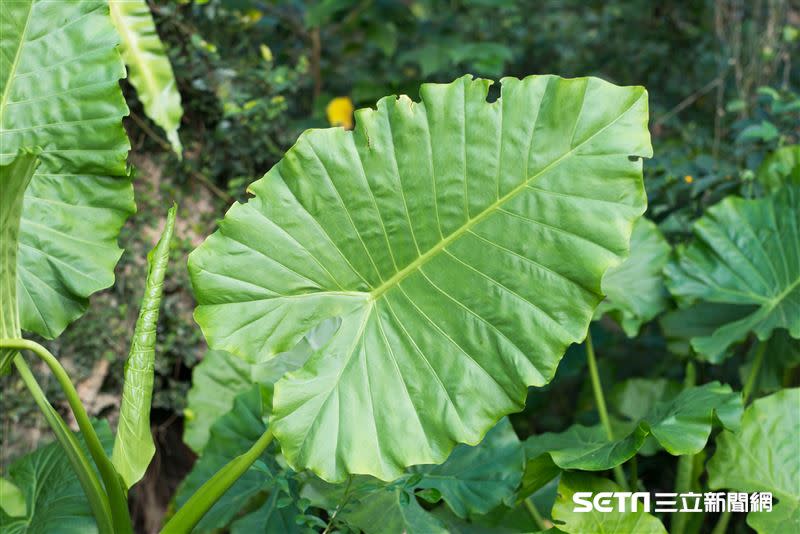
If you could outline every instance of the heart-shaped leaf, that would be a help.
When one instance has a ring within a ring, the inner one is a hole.
[[[752,200],[729,197],[711,208],[693,227],[697,239],[689,246],[679,250],[677,261],[666,266],[667,284],[672,294],[689,304],[698,301],[735,305],[747,309],[744,317],[721,326],[710,335],[691,338],[692,347],[711,362],[720,362],[731,345],[742,341],[752,332],[762,341],[768,340],[775,328],[785,328],[793,338],[800,338],[800,186],[787,186],[771,196]]]
[[[800,420],[797,415],[800,404],[800,388],[781,390],[767,397],[757,400],[745,411],[740,429],[737,433],[726,431],[718,435],[716,452],[708,464],[709,484],[710,488],[729,489],[744,492],[771,492],[775,500],[772,511],[751,511],[747,517],[747,523],[759,533],[800,532],[800,460],[797,438],[800,433]]]
[[[552,76],[532,76],[522,80],[504,78],[498,101],[486,102],[490,81],[465,77],[447,85],[423,84],[419,104],[404,96],[380,99],[376,109],[357,110],[354,132],[339,128],[307,131],[272,170],[248,188],[255,198],[232,207],[216,232],[190,256],[190,271],[199,305],[195,314],[211,346],[259,362],[292,346],[311,328],[329,317],[341,317],[341,325],[328,343],[315,352],[300,370],[290,373],[276,384],[271,425],[289,464],[296,469],[309,468],[327,480],[342,480],[350,473],[368,473],[385,480],[400,476],[407,465],[443,462],[457,442],[476,443],[505,414],[522,409],[528,386],[548,383],[567,346],[583,339],[601,295],[600,282],[605,271],[626,255],[632,225],[645,209],[640,156],[650,156],[646,92],[641,88],[622,88],[594,78],[564,79]]]
[[[0,95],[0,164],[9,164],[20,148],[41,148],[40,163],[26,191],[20,227],[17,290],[21,328],[52,339],[85,311],[89,295],[114,283],[113,269],[121,253],[115,240],[125,220],[135,209],[132,186],[127,176],[126,161],[129,143],[121,121],[128,111],[118,82],[126,72],[116,48],[119,39],[110,20],[108,4],[102,1],[58,2],[39,0],[26,0],[0,3]]]

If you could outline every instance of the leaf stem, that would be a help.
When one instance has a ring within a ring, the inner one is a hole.
[[[748,400],[751,395],[762,366],[767,346],[767,343],[759,341],[756,350],[753,363],[742,391],[743,400],[742,402],[746,405]]]
[[[268,428],[249,450],[229,462],[199,488],[166,524],[162,530],[161,534],[180,534],[190,532],[219,499],[250,467],[257,460],[273,439],[272,431]]]
[[[70,462],[83,489],[101,534],[114,534],[109,503],[103,488],[93,468],[81,448],[75,436],[69,429],[66,424],[49,402],[22,356],[18,353],[14,358],[13,362],[32,397],[40,409],[55,435]]]
[[[711,533],[712,534],[726,534],[728,525],[730,521],[731,517],[731,512],[725,510],[720,516],[718,520]]]
[[[767,343],[759,340],[753,363],[743,388],[742,393],[742,401],[745,406],[751,395],[762,366],[766,351]],[[711,534],[725,534],[732,515],[729,511],[725,511],[720,516]]]
[[[132,534],[132,527],[125,490],[123,489],[120,478],[107,455],[94,429],[77,392],[68,375],[56,358],[43,346],[30,340],[22,339],[0,339],[0,348],[8,348],[20,350],[29,350],[46,363],[59,383],[65,395],[91,455],[101,475],[109,501],[114,528],[114,532],[121,534]]]
[[[524,505],[526,509],[536,525],[538,529],[544,531],[549,528],[546,524],[544,519],[533,502],[530,496],[523,500]]]
[[[692,483],[695,455],[681,455],[678,460],[677,472],[675,484],[675,493],[679,494],[690,492]],[[683,513],[677,513],[672,516],[671,530],[672,534],[683,534],[688,524],[689,514]],[[686,372],[684,382],[684,391],[692,387],[696,384],[696,369],[693,362],[689,361],[686,367]]]
[[[590,332],[589,330],[586,337],[585,344],[587,359],[596,406],[601,422],[606,432],[607,437],[610,442],[614,440],[613,433],[599,376],[597,363]],[[628,484],[621,466],[618,465],[613,468],[616,483],[626,491],[630,490]]]

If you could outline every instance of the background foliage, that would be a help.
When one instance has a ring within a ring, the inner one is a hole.
[[[347,107],[333,118],[326,107],[336,97],[348,97],[355,107],[371,106],[384,94],[405,93],[416,99],[421,81],[450,81],[465,72],[494,78],[551,72],[566,76],[596,75],[620,85],[644,85],[649,89],[654,158],[645,162],[645,183],[649,197],[648,215],[673,245],[689,241],[692,222],[726,195],[759,196],[798,159],[790,146],[798,143],[800,10],[786,1],[711,0],[682,2],[551,0],[532,4],[524,1],[342,0],[272,2],[249,0],[151,1],[155,23],[173,67],[184,110],[180,131],[184,157],[178,160],[162,130],[147,118],[134,90],[124,82],[131,114],[126,124],[133,143],[137,213],[124,228],[120,243],[125,250],[114,287],[93,297],[89,312],[51,345],[61,356],[93,414],[114,416],[122,390],[123,365],[146,270],[145,254],[156,241],[165,200],[177,198],[181,206],[171,269],[165,284],[164,307],[159,322],[154,410],[157,459],[133,497],[140,528],[147,531],[159,524],[167,502],[191,466],[192,456],[182,442],[183,420],[195,421],[199,414],[185,411],[192,370],[206,355],[206,348],[191,318],[193,304],[185,268],[187,255],[210,231],[233,200],[246,198],[245,187],[271,167],[304,129],[348,121]],[[648,413],[630,414],[631,380],[657,379],[659,392],[652,404],[673,400],[684,368],[686,318],[672,311],[644,325],[634,339],[608,319],[593,325],[604,384],[617,384],[610,393],[611,411],[622,419],[638,420]],[[574,346],[561,363],[555,382],[528,398],[525,411],[510,418],[519,436],[562,431],[574,423],[597,423],[582,350]],[[38,441],[43,425],[15,378],[3,378],[2,462],[6,465]],[[731,350],[723,364],[698,366],[698,384],[714,380],[740,387],[753,354],[749,340]],[[640,458],[639,472],[650,488],[671,488],[675,475],[672,458],[652,445],[653,454]],[[764,392],[800,383],[796,358],[761,376],[756,388]],[[378,505],[391,505],[417,486],[393,488]],[[200,434],[215,432],[209,420]],[[47,394],[61,398],[53,383]],[[286,496],[296,491],[284,481]],[[781,148],[783,156],[769,156]]]

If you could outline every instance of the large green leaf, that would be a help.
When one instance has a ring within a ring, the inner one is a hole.
[[[19,319],[17,293],[17,264],[19,229],[23,206],[24,193],[38,165],[37,151],[23,150],[9,164],[0,164],[0,217],[0,338],[10,339],[22,337]],[[5,373],[16,351],[8,349],[0,349],[0,374]]]
[[[574,511],[576,505],[573,501],[573,497],[576,492],[590,492],[594,495],[600,492],[622,491],[615,483],[609,480],[579,473],[571,473],[567,472],[562,475],[557,494],[557,498],[552,511],[552,516],[559,530],[569,533],[583,534],[588,533],[619,534],[668,534],[661,522],[655,516],[644,512],[641,506],[634,512],[622,512],[615,510],[611,512],[602,512],[595,510],[583,513]]]
[[[741,415],[741,397],[727,386],[715,382],[684,390],[673,399],[656,402],[643,419],[624,422],[615,420],[612,429],[619,439],[609,440],[602,425],[590,426],[575,425],[560,433],[547,433],[533,436],[525,442],[526,456],[529,461],[537,460],[543,454],[548,454],[554,464],[563,469],[578,469],[590,471],[607,470],[623,463],[637,453],[649,434],[672,455],[696,454],[705,447],[715,419],[720,421],[725,428],[737,429]]]
[[[129,80],[134,87],[147,115],[164,130],[171,145],[178,156],[182,155],[182,148],[178,132],[183,111],[172,68],[163,45],[159,37],[146,0],[110,0],[110,11],[112,19],[122,39],[121,46],[122,56],[129,69]]]
[[[21,328],[53,338],[86,309],[89,295],[114,283],[113,269],[121,253],[115,240],[126,218],[134,211],[133,190],[125,168],[129,144],[121,119],[128,111],[119,84],[125,70],[116,48],[118,37],[109,18],[107,2],[99,1],[58,2],[41,0],[22,0],[0,3],[0,147],[0,165],[8,164],[22,147],[41,147],[40,163],[26,192],[20,228],[17,289]]]
[[[762,341],[769,338],[775,328],[786,328],[792,337],[800,339],[800,187],[788,186],[768,197],[751,200],[729,197],[711,208],[693,227],[697,238],[690,246],[679,250],[677,261],[668,265],[665,271],[670,291],[685,302],[703,301],[748,307],[752,307],[744,317],[721,326],[710,335],[691,338],[693,348],[712,362],[721,362],[731,344],[743,341],[751,331]]]
[[[485,514],[512,497],[522,478],[525,457],[522,445],[508,419],[503,419],[497,426],[490,430],[480,444],[472,447],[464,445],[457,446],[445,463],[437,466],[423,466],[412,468],[412,472],[420,473],[424,475],[415,487],[437,490],[448,505],[459,517],[465,518],[469,516]]]
[[[156,335],[164,280],[169,260],[170,246],[174,230],[177,206],[173,205],[168,212],[163,232],[157,244],[147,257],[148,267],[144,293],[132,340],[128,359],[125,364],[123,394],[120,408],[119,423],[111,461],[128,489],[142,478],[155,453],[150,423],[150,412],[153,389]]]
[[[286,375],[275,387],[272,426],[291,467],[311,469],[327,480],[342,480],[350,473],[369,473],[386,480],[399,476],[406,465],[443,462],[457,442],[476,443],[504,415],[522,408],[529,385],[542,386],[550,380],[567,345],[582,340],[601,296],[600,282],[605,271],[626,255],[632,225],[645,209],[640,156],[650,156],[646,91],[636,87],[617,87],[595,78],[563,79],[552,76],[532,76],[521,80],[505,78],[497,102],[486,102],[490,81],[464,77],[448,85],[423,84],[419,104],[403,96],[380,99],[376,108],[356,111],[357,125],[353,133],[339,128],[307,131],[272,170],[248,189],[255,197],[230,209],[217,232],[190,256],[190,271],[199,305],[195,314],[211,346],[259,363],[295,344],[311,327],[330,317],[341,317],[339,330],[300,370]]]
[[[667,302],[667,294],[664,285],[662,271],[669,259],[670,247],[656,225],[644,217],[635,224],[631,238],[631,252],[629,257],[620,264],[609,269],[605,274],[602,281],[602,289],[606,296],[596,312],[596,317],[606,313],[618,322],[629,337],[636,336],[642,324],[649,321],[666,308]]]
[[[22,517],[12,517],[0,506],[0,531],[5,534],[89,534],[97,532],[97,527],[85,494],[60,444],[51,443],[36,450],[14,462],[9,468],[8,473],[11,480],[23,494],[27,507]],[[94,426],[104,447],[109,451],[113,440],[109,426],[104,421]],[[81,437],[80,442],[85,452],[85,444]]]
[[[717,439],[717,451],[708,464],[709,487],[749,492],[771,492],[777,501],[772,511],[755,511],[748,514],[747,523],[759,533],[800,532],[800,455],[798,449],[798,436],[800,432],[800,419],[797,414],[800,403],[800,388],[779,391],[768,397],[756,400],[744,413],[741,430],[736,433],[725,431]]]

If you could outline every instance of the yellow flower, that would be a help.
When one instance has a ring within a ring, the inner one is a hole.
[[[684,181],[687,183],[691,184],[694,180],[692,176],[691,175],[688,175],[684,176]]]
[[[336,97],[330,101],[326,108],[326,113],[329,123],[333,126],[341,126],[349,130],[353,128],[354,124],[354,120],[353,116],[354,106],[352,100],[348,97]]]

